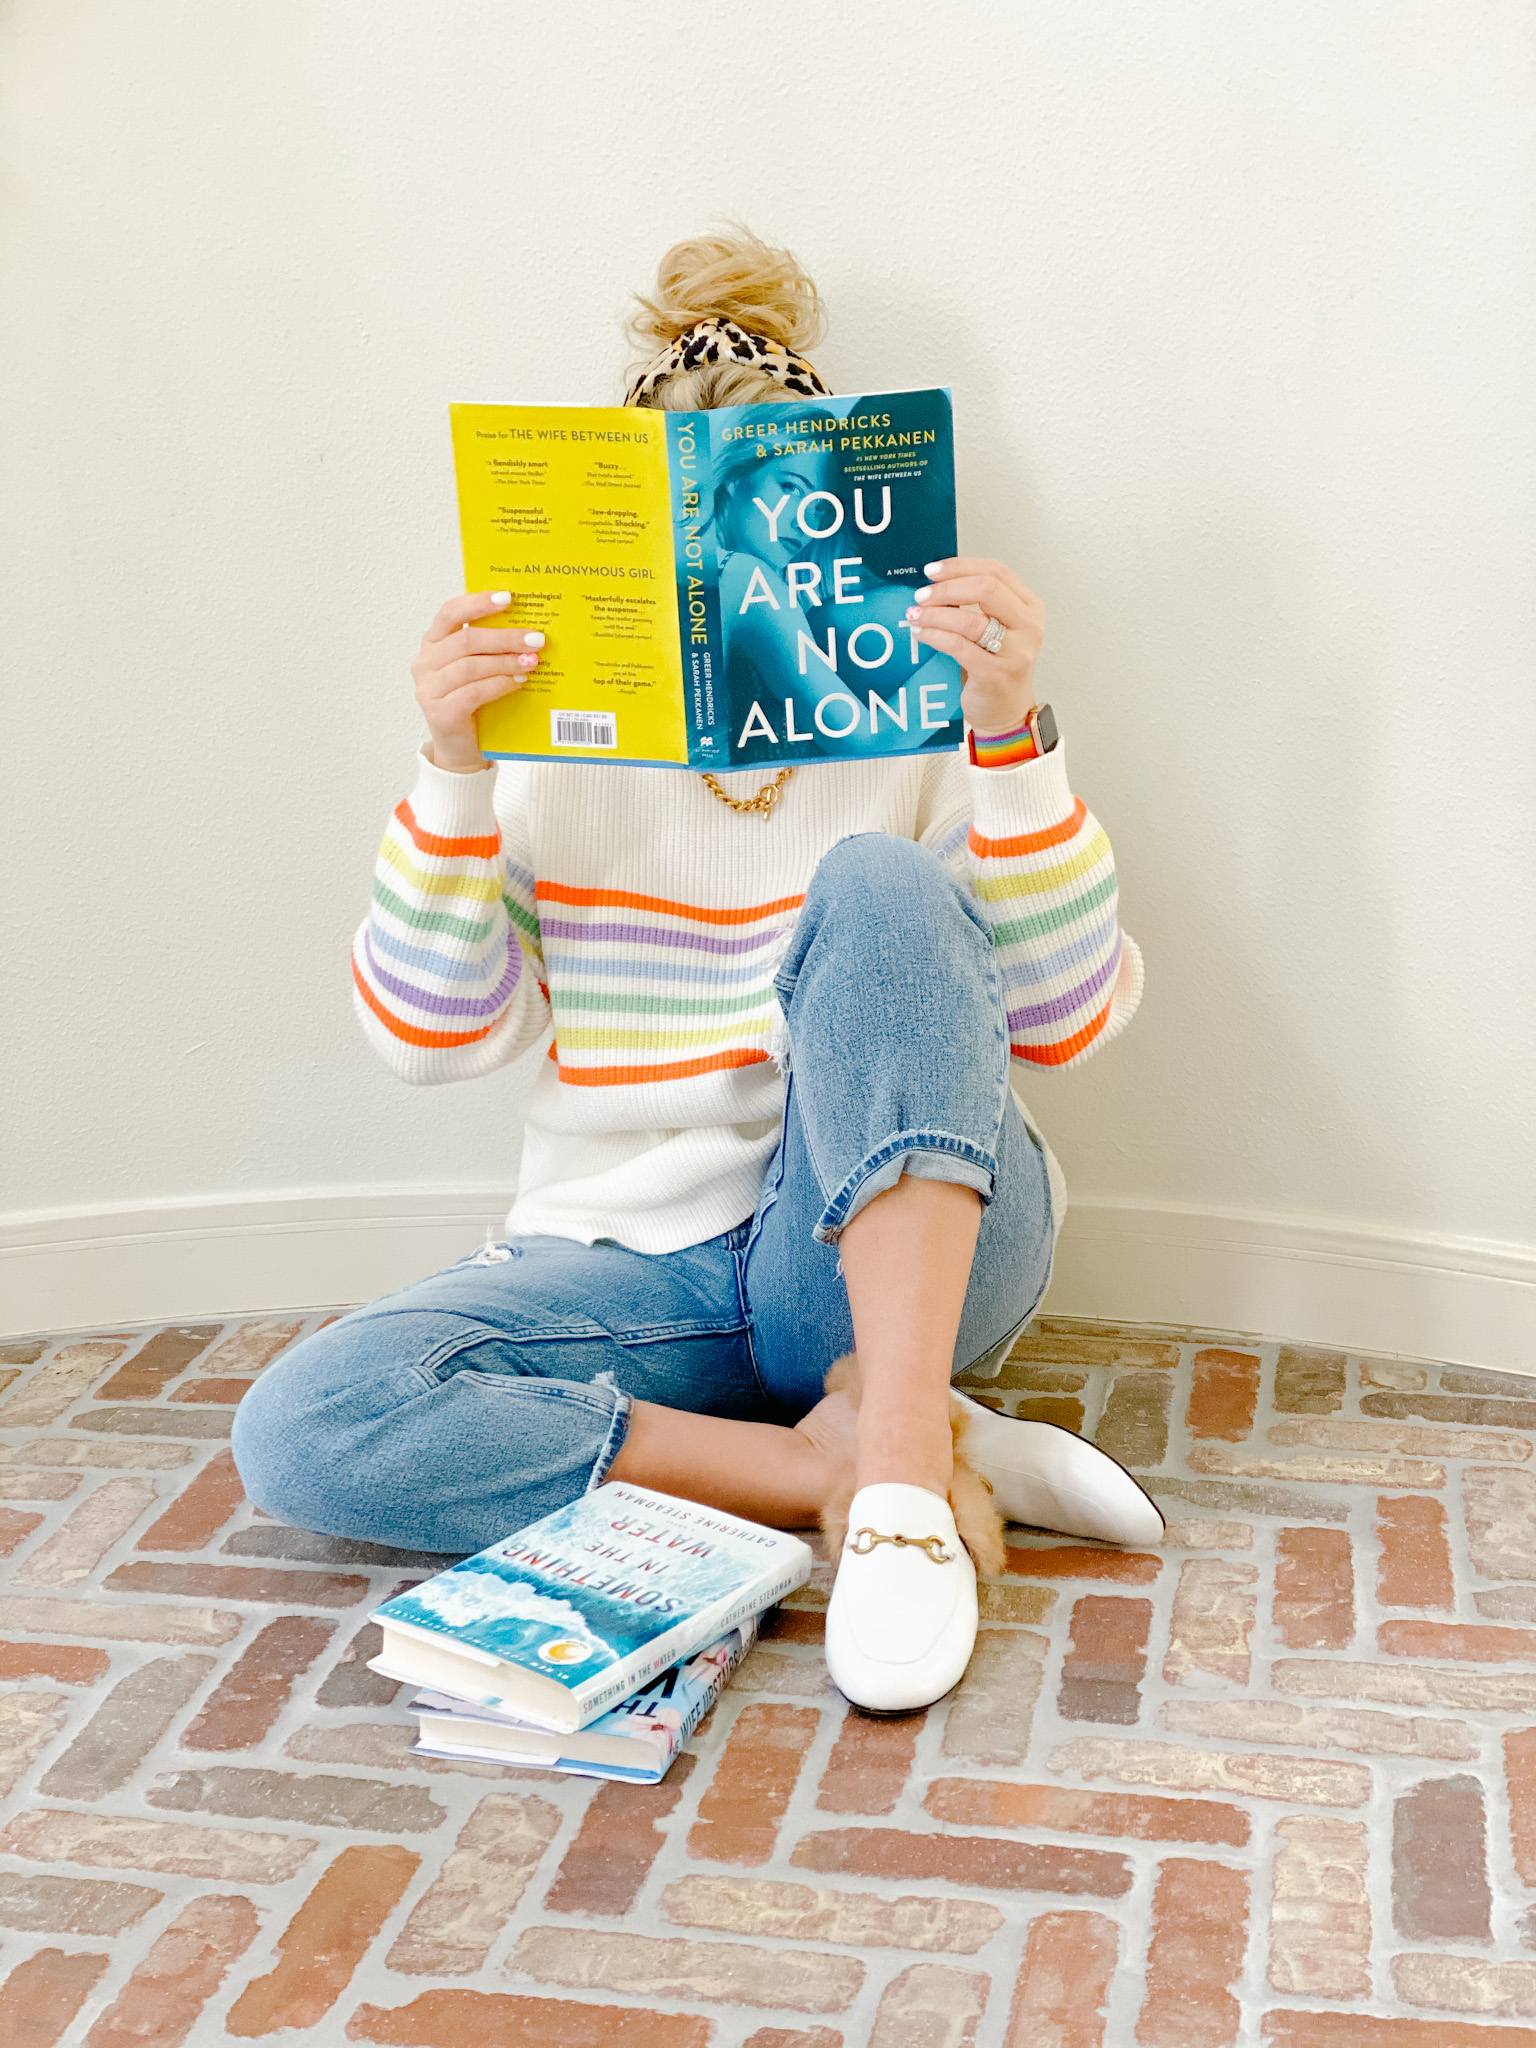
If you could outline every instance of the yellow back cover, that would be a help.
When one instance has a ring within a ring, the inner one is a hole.
[[[668,457],[664,415],[644,409],[454,404],[450,409],[467,590],[510,589],[512,605],[484,623],[538,629],[547,636],[538,667],[518,691],[480,710],[477,723],[481,747],[489,756],[688,764],[674,563]]]

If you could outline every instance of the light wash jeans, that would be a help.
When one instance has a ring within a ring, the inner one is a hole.
[[[765,1176],[755,1215],[713,1240],[662,1256],[544,1236],[513,1240],[503,1263],[461,1263],[357,1310],[296,1346],[259,1379],[236,1412],[232,1449],[248,1495],[273,1516],[316,1531],[448,1555],[475,1552],[599,1484],[623,1442],[632,1399],[726,1417],[793,1423],[820,1398],[828,1366],[855,1343],[835,1237],[865,1203],[905,1173],[974,1187],[986,1204],[952,1363],[958,1373],[1002,1348],[1033,1312],[1048,1279],[1053,1237],[1046,1163],[1008,1093],[1008,1037],[989,926],[934,856],[910,841],[869,833],[842,840],[820,861],[776,983],[788,1030],[791,1069],[780,1146]]]

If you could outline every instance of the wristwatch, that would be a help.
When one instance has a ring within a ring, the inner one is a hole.
[[[973,729],[968,735],[969,756],[973,764],[989,768],[1010,767],[1054,750],[1058,742],[1059,733],[1052,707],[1047,703],[1034,705],[1021,726],[1008,733],[979,736]]]

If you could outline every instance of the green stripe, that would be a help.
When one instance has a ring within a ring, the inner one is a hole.
[[[510,896],[504,893],[501,899],[509,919],[536,941],[540,939],[540,929],[536,916]]]
[[[746,1027],[755,1025],[765,1036],[771,1031],[772,1019],[764,1016],[713,1029],[644,1032],[603,1030],[557,1030],[557,1042],[562,1050],[681,1050],[692,1047],[746,1042],[749,1033]]]
[[[479,923],[456,917],[444,912],[432,912],[416,908],[396,896],[376,877],[373,890],[374,901],[412,929],[443,933],[466,941],[471,944],[480,944],[488,937],[493,927],[494,913]]]
[[[679,1015],[717,1015],[750,1008],[762,1004],[767,992],[760,988],[710,999],[675,999],[664,996],[625,995],[605,992],[567,991],[556,987],[552,993],[553,1003],[558,1010],[590,1010],[639,1013],[663,1013]]]
[[[1116,891],[1116,876],[1112,872],[1091,888],[1066,903],[1034,915],[994,925],[993,936],[995,945],[1005,946],[1054,934],[1079,921],[1090,911],[1113,896]]]

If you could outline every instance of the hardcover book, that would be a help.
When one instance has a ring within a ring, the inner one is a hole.
[[[582,1729],[662,1671],[761,1611],[804,1582],[812,1569],[812,1552],[797,1538],[700,1505],[624,1483],[607,1482],[567,1506],[385,1603],[372,1616],[383,1628],[383,1647],[370,1667],[392,1678],[446,1693],[472,1705],[492,1707],[557,1734]]]
[[[410,1704],[419,1724],[415,1749],[427,1755],[543,1768],[641,1783],[659,1783],[687,1739],[723,1691],[731,1675],[757,1636],[755,1615],[685,1661],[673,1665],[583,1730],[568,1734],[548,1733],[489,1707],[473,1707],[445,1693],[430,1690],[419,1692]]]
[[[920,642],[904,616],[929,562],[956,553],[951,393],[933,388],[683,412],[648,409],[454,404],[450,409],[467,589],[511,590],[512,604],[482,623],[543,631],[541,663],[517,690],[480,711],[480,746],[490,757],[598,761],[709,770],[950,750],[962,741],[959,664]]]

